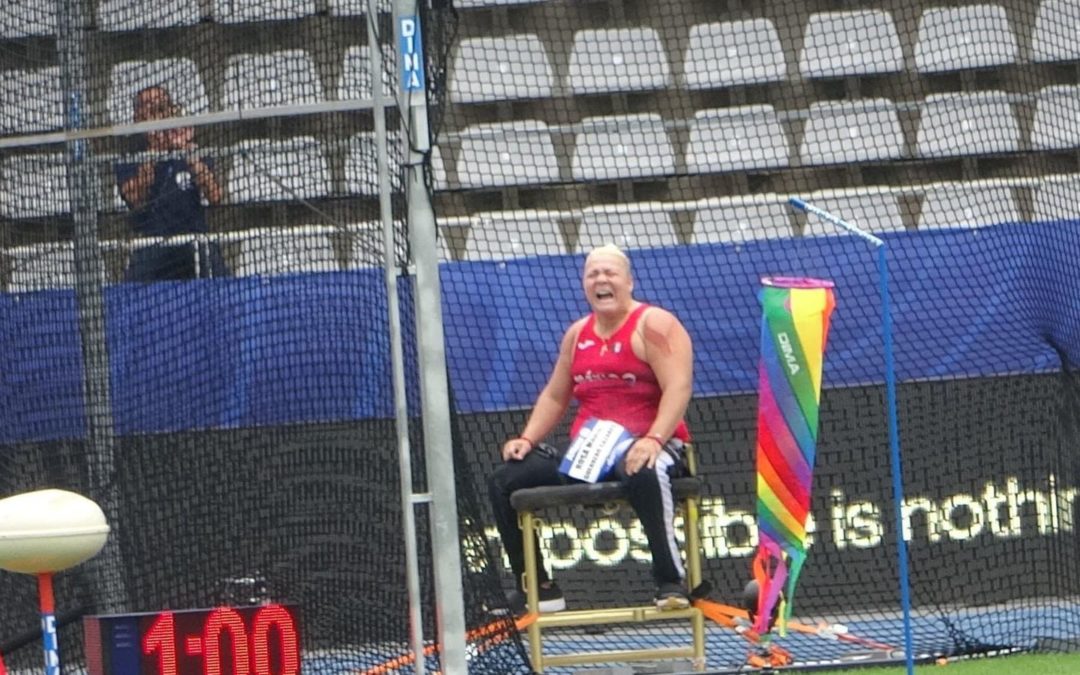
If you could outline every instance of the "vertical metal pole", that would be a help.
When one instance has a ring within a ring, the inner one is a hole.
[[[74,140],[67,143],[68,179],[74,219],[74,237],[75,289],[83,365],[83,389],[88,438],[87,461],[90,489],[113,525],[111,535],[101,554],[89,564],[94,577],[99,611],[116,612],[126,606],[126,594],[119,543],[120,502],[115,480],[115,442],[111,400],[104,291],[104,267],[98,241],[97,218],[99,197],[98,180],[87,140]],[[66,96],[66,126],[71,130],[85,126],[87,75],[84,28],[89,25],[90,0],[57,0],[58,36],[63,90]]]
[[[426,667],[424,652],[424,632],[412,479],[411,448],[408,430],[409,425],[399,300],[397,281],[398,273],[392,203],[393,186],[389,169],[386,124],[386,104],[388,92],[384,91],[382,53],[375,25],[378,15],[377,0],[367,0],[367,35],[371,68],[370,72],[375,124],[380,215],[383,230],[385,283],[387,291],[388,313],[388,327],[391,349],[396,435],[397,439],[402,522],[406,562],[406,579],[409,608],[410,635],[416,675],[424,675]]]
[[[451,434],[449,398],[434,215],[422,172],[423,157],[430,147],[426,102],[425,67],[421,26],[416,0],[395,0],[395,35],[397,43],[403,118],[408,127],[406,159],[409,234],[416,276],[416,301],[415,305],[427,479],[432,498],[430,510],[435,584],[436,612],[442,672],[456,674],[467,673],[465,628],[462,589],[462,574]]]
[[[879,278],[882,302],[882,325],[885,356],[885,372],[888,410],[888,425],[896,533],[898,550],[899,579],[903,616],[905,655],[907,674],[913,675],[914,661],[911,619],[911,606],[909,576],[909,564],[907,546],[903,536],[903,484],[901,471],[902,467],[899,438],[895,367],[893,348],[892,321],[890,302],[887,248],[883,242],[877,246]]]

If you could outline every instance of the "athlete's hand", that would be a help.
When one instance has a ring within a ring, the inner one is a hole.
[[[532,449],[532,444],[527,440],[520,438],[515,438],[506,442],[502,448],[502,456],[505,461],[517,461],[523,459]]]
[[[634,475],[644,467],[651,469],[655,467],[657,458],[663,449],[656,439],[649,437],[644,437],[636,440],[627,453],[625,460],[625,471],[627,475]]]

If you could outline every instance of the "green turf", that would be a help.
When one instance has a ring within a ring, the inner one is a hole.
[[[1020,655],[988,658],[964,659],[949,662],[943,665],[916,665],[915,672],[922,675],[1080,675],[1080,654],[1024,654]],[[815,671],[815,675],[900,675],[906,672],[906,667],[884,667],[851,669],[831,671]]]

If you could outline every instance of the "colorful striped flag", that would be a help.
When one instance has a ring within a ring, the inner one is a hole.
[[[766,634],[782,588],[785,596],[780,607],[780,628],[782,633],[791,613],[793,595],[806,554],[806,528],[816,448],[823,357],[828,335],[829,320],[835,304],[832,282],[818,279],[777,277],[763,279],[759,298],[763,308],[759,370],[758,438],[756,447],[758,536],[759,541],[752,571],[759,588],[755,630]]]

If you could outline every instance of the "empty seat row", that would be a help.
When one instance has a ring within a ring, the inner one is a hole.
[[[324,102],[329,96],[339,100],[370,99],[372,92],[370,48],[365,46],[353,46],[346,50],[335,92],[326,92],[310,54],[303,50],[284,50],[261,54],[239,54],[231,56],[225,62],[223,90],[220,99],[221,109],[248,109]],[[199,68],[188,58],[168,58],[148,61],[126,61],[115,64],[112,69],[106,106],[111,124],[131,123],[133,119],[133,99],[139,90],[152,85],[161,85],[168,89],[175,103],[187,114],[205,113],[212,108]],[[27,133],[61,128],[65,119],[60,67],[54,66],[41,69],[6,71],[0,79],[0,134]],[[389,97],[396,94],[392,49],[383,45],[383,90]],[[37,92],[36,97],[24,96],[27,91]]]
[[[231,160],[229,168],[220,170],[225,175],[226,199],[229,203],[302,200],[329,196],[333,185],[327,156],[321,143],[312,137],[298,137],[279,141],[249,140],[234,144],[225,151]],[[71,202],[68,184],[68,160],[61,154],[11,156],[0,163],[0,216],[11,218],[45,217],[71,212]],[[346,194],[379,195],[376,159],[376,142],[373,131],[352,136],[345,158],[344,189]],[[400,189],[399,178],[400,152],[391,150],[389,170],[393,189]],[[398,148],[398,135],[392,132],[389,140],[392,149]],[[116,190],[113,207],[124,208]],[[223,158],[207,154],[221,162]]]
[[[785,168],[794,164],[788,127],[772,106],[761,104],[698,111],[689,123],[684,163],[689,174]],[[456,165],[457,187],[474,188],[551,183],[562,181],[554,134],[563,131],[535,120],[471,126],[462,131]],[[798,161],[802,166],[885,161],[905,157],[907,145],[896,105],[885,98],[854,101],[811,103],[798,149]],[[929,95],[921,106],[913,153],[920,158],[939,158],[1014,152],[1022,149],[1020,126],[1009,96],[1001,92]],[[669,175],[675,172],[677,154],[668,127],[657,113],[587,118],[575,128],[571,170],[573,180],[604,180]],[[1080,85],[1049,86],[1038,94],[1031,135],[1031,147],[1042,150],[1080,148]],[[435,168],[445,174],[445,166]]]
[[[785,80],[788,68],[776,25],[766,17],[695,25],[690,28],[685,45],[681,45],[684,66],[679,85],[691,89],[716,88]],[[581,29],[574,34],[563,88],[568,95],[664,89],[677,84],[658,31],[648,27]],[[548,50],[537,34],[463,39],[457,46],[452,62],[451,99],[463,103],[550,97],[560,92]],[[798,64],[799,74],[807,79],[891,73],[904,70],[904,51],[892,16],[882,9],[814,13],[807,22]],[[924,74],[1012,64],[1020,60],[1018,43],[1003,5],[984,4],[958,7],[935,7],[923,11],[913,52],[914,69]],[[1080,3],[1076,0],[1045,0],[1040,10],[1032,41],[1032,58],[1036,61],[1080,60]]]

